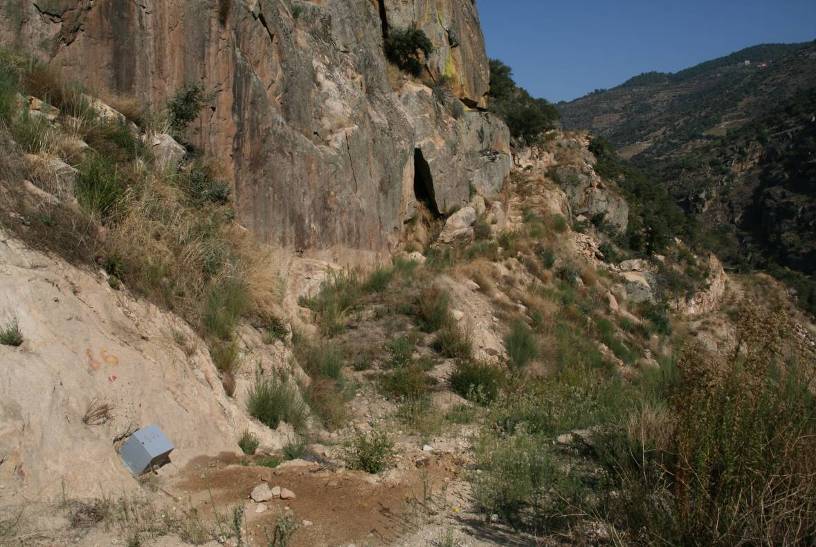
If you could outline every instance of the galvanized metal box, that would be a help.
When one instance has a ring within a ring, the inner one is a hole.
[[[157,425],[150,425],[134,432],[121,447],[119,453],[124,462],[134,475],[139,475],[153,467],[162,465],[169,462],[169,455],[174,447]]]

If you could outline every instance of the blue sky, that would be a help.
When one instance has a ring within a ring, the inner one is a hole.
[[[639,73],[654,70],[672,72],[758,43],[802,42],[816,39],[816,0],[477,0],[489,55],[502,60],[513,68],[516,81],[535,96],[555,101],[573,99],[598,88],[612,87]]]

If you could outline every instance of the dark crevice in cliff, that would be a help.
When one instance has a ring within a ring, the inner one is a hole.
[[[429,164],[425,159],[420,148],[415,148],[414,159],[415,168],[414,179],[414,192],[416,200],[425,205],[435,218],[440,218],[441,216],[436,202],[432,176]]]
[[[272,44],[274,45],[274,34],[271,30],[264,16],[262,11],[259,11],[258,16],[258,21],[262,24],[268,35]]]
[[[389,28],[387,17],[387,13],[385,5],[385,0],[378,0],[378,5],[382,31],[384,41],[388,36]]]

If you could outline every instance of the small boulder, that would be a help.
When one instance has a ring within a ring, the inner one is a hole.
[[[477,221],[476,211],[473,207],[467,206],[454,213],[448,218],[442,231],[439,237],[440,242],[446,243],[450,243],[457,239],[471,237],[473,233],[472,225]]]
[[[31,96],[27,98],[28,107],[28,111],[30,115],[44,119],[49,122],[54,122],[59,117],[60,113],[58,109],[43,101],[35,97]]]
[[[250,498],[257,503],[260,503],[272,500],[275,496],[267,483],[261,483],[254,488],[250,494]]]
[[[161,167],[175,169],[181,161],[186,156],[186,149],[167,133],[153,134],[149,139],[149,143],[157,164]]]
[[[282,488],[280,492],[280,499],[285,500],[295,499],[296,497],[295,493],[288,489],[284,488]]]
[[[426,261],[426,257],[421,253],[417,251],[413,251],[407,255],[407,260],[420,264],[424,264]]]
[[[271,490],[272,496],[275,498],[279,498],[281,495],[281,487],[279,486],[274,486]]]
[[[262,513],[266,511],[267,510],[267,506],[263,503],[259,503],[255,510],[256,513]]]

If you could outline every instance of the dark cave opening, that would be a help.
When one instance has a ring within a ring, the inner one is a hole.
[[[425,159],[420,148],[415,148],[414,159],[415,172],[414,175],[414,192],[416,200],[425,205],[435,218],[439,218],[442,216],[438,208],[435,197],[432,174],[428,163]]]
[[[385,0],[378,0],[379,9],[379,13],[381,24],[382,31],[382,35],[384,40],[388,38],[389,27],[387,17],[387,13],[385,5]]]

